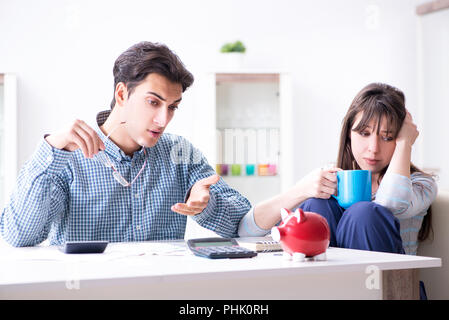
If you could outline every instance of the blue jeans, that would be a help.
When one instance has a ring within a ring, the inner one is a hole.
[[[339,206],[337,200],[332,197],[328,199],[311,198],[302,203],[299,207],[305,211],[315,212],[325,217],[329,225],[331,233],[330,246],[355,249],[396,253],[405,253],[402,246],[402,240],[400,234],[400,224],[398,219],[386,208],[373,202],[358,202],[345,210]]]

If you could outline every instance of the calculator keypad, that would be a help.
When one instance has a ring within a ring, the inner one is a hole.
[[[211,247],[198,247],[192,250],[194,254],[210,258],[237,258],[252,257],[257,255],[257,253],[248,249],[237,246],[213,246]]]

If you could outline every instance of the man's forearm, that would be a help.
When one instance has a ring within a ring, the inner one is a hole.
[[[17,181],[17,185],[2,213],[0,219],[0,227],[3,238],[12,245],[17,246],[27,246],[34,245],[44,240],[46,236],[44,231],[55,213],[64,209],[64,205],[66,196],[56,184],[55,179],[59,179],[53,174],[48,172],[59,170],[49,162],[46,168],[46,162],[54,161],[50,157],[50,149],[42,141],[38,149],[33,155],[31,159],[20,171]]]

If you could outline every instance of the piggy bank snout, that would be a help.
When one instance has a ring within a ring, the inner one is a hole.
[[[284,235],[285,235],[285,231],[283,227],[272,227],[271,232],[271,236],[274,241],[280,242]]]
[[[285,209],[285,212],[281,211],[282,219],[283,222],[281,226],[273,227],[271,232],[273,240],[281,243],[283,249],[287,254],[306,257],[320,257],[316,259],[322,259],[328,247],[330,238],[330,229],[326,219],[317,213],[311,212],[304,212],[300,209],[292,213]]]

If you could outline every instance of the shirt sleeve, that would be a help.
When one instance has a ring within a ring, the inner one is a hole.
[[[239,224],[243,216],[250,210],[251,206],[250,202],[236,190],[232,188],[221,178],[218,182],[210,187],[210,198],[207,207],[199,214],[192,217],[201,226],[213,231],[219,235],[225,237],[238,237],[238,232]],[[192,186],[199,180],[210,176],[216,173],[199,150],[190,145],[191,150],[187,165],[188,169],[187,174],[188,187],[189,193]]]
[[[5,241],[14,246],[32,246],[38,244],[46,239],[50,230],[51,223],[57,215],[61,214],[66,208],[68,185],[67,181],[64,181],[63,172],[68,160],[71,156],[71,152],[57,149],[50,146],[45,139],[42,139],[32,157],[21,169],[18,176],[17,182],[8,202],[0,215],[0,233]]]
[[[435,199],[437,194],[437,185],[433,178],[429,175],[418,172],[411,174],[411,178],[393,173],[386,173],[383,178],[376,194],[375,202],[387,208],[399,219],[404,219],[413,217],[427,210]]]
[[[254,216],[254,207],[252,207],[248,213],[244,216],[240,222],[238,232],[239,237],[258,237],[267,235],[271,230],[271,229],[266,230],[261,228],[256,224]]]

